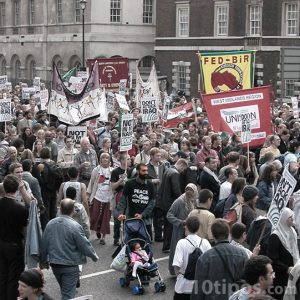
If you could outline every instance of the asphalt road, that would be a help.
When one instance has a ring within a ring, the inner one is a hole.
[[[122,273],[110,269],[111,260],[111,256],[115,249],[111,235],[106,238],[106,245],[100,245],[99,241],[93,232],[90,239],[99,257],[99,261],[95,263],[88,257],[88,262],[83,268],[81,280],[81,286],[77,290],[76,297],[87,295],[93,295],[94,300],[107,300],[111,299],[115,300],[136,299],[154,300],[159,299],[173,299],[175,279],[170,277],[168,270],[168,256],[161,251],[162,245],[161,243],[153,243],[153,250],[154,256],[158,263],[160,273],[163,278],[166,285],[166,291],[163,293],[155,293],[154,284],[158,279],[158,277],[152,278],[149,286],[145,286],[145,292],[143,295],[135,296],[132,292],[132,287],[136,286],[138,281],[132,281],[130,287],[122,288],[119,283],[119,278],[122,277]],[[55,278],[50,269],[44,271],[46,283],[44,290],[55,300],[60,300],[60,290]]]

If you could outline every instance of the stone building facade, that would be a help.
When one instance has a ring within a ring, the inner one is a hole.
[[[52,63],[55,62],[62,73],[75,66],[82,66],[82,12],[79,0],[0,0],[0,75],[7,74],[9,79],[14,83],[20,80],[30,82],[34,76],[38,76],[47,81],[51,80],[51,73]],[[124,56],[129,58],[130,66],[130,72],[135,73],[136,62],[139,61],[141,68],[150,68],[154,52],[156,13],[156,0],[87,0],[85,12],[85,58]]]
[[[184,90],[187,95],[197,96],[200,85],[199,64],[197,52],[235,51],[252,49],[256,50],[255,73],[255,85],[266,85],[271,81],[278,97],[284,98],[294,95],[294,83],[300,80],[300,45],[299,32],[300,0],[294,0],[169,0],[157,1],[157,28],[155,52],[157,67],[161,74],[167,76],[170,90]]]

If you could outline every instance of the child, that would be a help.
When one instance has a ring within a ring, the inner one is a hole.
[[[145,267],[149,267],[151,265],[147,262],[149,261],[149,257],[145,250],[142,250],[141,245],[137,242],[133,242],[130,248],[132,252],[131,255],[131,266],[133,266],[132,276],[135,277],[136,277],[136,272],[138,267],[141,266]]]

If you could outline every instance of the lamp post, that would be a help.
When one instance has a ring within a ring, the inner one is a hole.
[[[86,0],[80,0],[80,2],[82,13],[82,64],[83,70],[85,67],[85,10],[87,2]]]

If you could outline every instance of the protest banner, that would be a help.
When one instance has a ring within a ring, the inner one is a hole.
[[[67,131],[67,135],[71,137],[73,141],[73,143],[78,142],[80,142],[82,138],[87,136],[87,127],[85,126],[68,126]]]
[[[268,212],[267,216],[271,223],[274,229],[275,228],[276,228],[279,222],[282,213],[282,209],[286,206],[289,199],[291,195],[292,194],[297,182],[295,178],[291,175],[288,169],[288,164],[284,170],[284,171],[280,180],[274,196],[269,209]]]
[[[77,77],[81,78],[81,82],[86,82],[88,78],[88,71],[83,71],[79,70],[81,71],[77,71]]]
[[[133,114],[122,114],[121,121],[121,132],[120,147],[120,151],[127,151],[131,149],[132,149],[133,133]]]
[[[142,119],[142,123],[153,122],[155,122],[159,120],[158,105],[158,103],[155,97],[149,96],[144,96],[141,100],[141,105]]]
[[[255,51],[235,51],[233,52],[225,52],[203,53],[199,55],[200,66],[205,92],[207,94],[230,91],[235,90],[248,89],[253,87],[253,70]]]
[[[34,77],[33,82],[33,87],[34,87],[36,92],[39,92],[40,91],[40,87],[41,79],[40,77]]]
[[[225,131],[234,133],[243,131],[241,129],[242,120],[249,117],[251,124],[251,138],[250,147],[260,146],[264,143],[267,135],[271,134],[272,130],[271,126],[270,107],[270,103],[269,99],[270,95],[270,86],[264,86],[251,89],[214,94],[202,95],[204,105],[206,109],[209,121],[214,131],[219,132]]]
[[[31,96],[35,94],[36,92],[36,91],[35,87],[23,87],[22,90],[22,99],[25,100],[29,100]]]
[[[98,64],[99,79],[101,87],[105,88],[107,90],[113,90],[119,93],[119,85],[121,79],[128,78],[128,74],[129,66],[128,58],[124,57],[119,57],[115,58],[103,58],[91,59],[87,59],[87,66],[91,71],[96,60]]]
[[[2,122],[11,121],[12,117],[11,112],[11,99],[10,99],[7,98],[0,101],[0,122]]]
[[[4,75],[0,76],[0,89],[6,89],[7,79],[7,75]]]
[[[164,124],[164,128],[176,128],[179,122],[185,122],[194,117],[194,114],[192,102],[189,102],[185,104],[177,107],[170,110],[169,111],[167,118],[167,122]]]
[[[119,94],[125,96],[126,92],[126,89],[127,79],[121,79],[119,85]]]
[[[46,110],[47,108],[48,101],[49,97],[49,93],[47,89],[45,90],[41,90],[39,94],[40,102],[41,110]],[[39,104],[37,103],[36,103],[37,105]]]
[[[115,97],[114,93],[110,92],[108,92],[107,95],[107,113],[112,112],[116,111],[115,110]]]
[[[291,98],[292,105],[293,115],[295,119],[298,118],[299,118],[299,114],[298,101],[297,97],[291,97]]]
[[[116,99],[120,109],[128,111],[130,110],[126,100],[125,96],[117,94],[115,94],[115,97]]]

